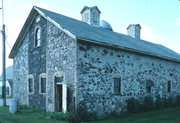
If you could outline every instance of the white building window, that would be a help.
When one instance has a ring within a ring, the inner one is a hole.
[[[43,74],[40,74],[39,81],[39,82],[40,88],[39,86],[40,92],[41,94],[45,94],[46,92],[46,76],[43,72]]]
[[[41,44],[41,31],[40,27],[37,27],[35,30],[35,42],[34,40],[35,44],[35,47],[39,47]]]
[[[33,75],[29,75],[28,80],[28,90],[29,94],[32,94],[34,91],[34,80]]]

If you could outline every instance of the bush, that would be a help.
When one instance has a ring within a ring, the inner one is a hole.
[[[170,97],[168,98],[162,98],[163,102],[163,108],[173,107],[174,105],[173,100],[174,99]]]
[[[158,95],[156,98],[155,103],[155,107],[156,109],[160,109],[164,108],[164,106],[162,98]]]
[[[176,106],[180,106],[180,95],[177,95],[175,100],[175,104]]]
[[[127,101],[127,108],[128,112],[133,113],[141,112],[142,110],[142,106],[139,100],[134,98],[133,96],[131,99],[130,97]]]
[[[87,111],[87,107],[84,105],[82,105],[78,107],[77,113],[77,117],[78,121],[90,121],[98,119],[97,118],[96,113],[94,112],[89,112]]]
[[[19,107],[20,111],[22,109],[28,109],[28,106],[26,105],[20,105]]]
[[[72,121],[72,117],[73,119],[72,114],[73,113],[68,112],[64,113],[60,112],[55,112],[51,113],[45,113],[45,117],[48,117],[52,119],[61,120]]]
[[[152,97],[151,96],[147,96],[144,98],[143,105],[143,109],[144,111],[148,111],[154,109],[154,102]]]

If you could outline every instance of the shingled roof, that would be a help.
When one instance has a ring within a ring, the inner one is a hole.
[[[86,23],[66,16],[53,12],[41,8],[34,6],[36,7],[33,7],[21,31],[11,51],[9,57],[13,59],[24,38],[32,22],[37,14],[38,13],[56,26],[61,29],[66,33],[70,35],[73,38],[82,40],[86,42],[91,42],[114,47],[119,48],[125,50],[141,53],[170,60],[175,61],[180,63],[180,54],[179,54],[168,48],[163,46],[163,45],[153,43],[139,39],[136,39],[131,37],[127,35],[122,34],[105,29],[92,26]]]

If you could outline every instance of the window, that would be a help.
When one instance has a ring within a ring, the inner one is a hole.
[[[38,28],[36,28],[35,33],[35,47],[39,47],[41,42],[40,43],[41,39],[40,41],[41,37],[41,30],[38,26]]]
[[[28,79],[28,89],[29,93],[33,93],[33,77],[31,75]]]
[[[41,94],[45,94],[46,92],[46,74],[45,73],[41,73],[39,76],[39,93]]]
[[[151,93],[152,86],[154,86],[154,85],[153,81],[149,80],[146,80],[146,92]]]
[[[46,93],[46,78],[45,77],[41,77],[40,82],[41,82],[40,85],[41,85],[40,90],[41,88],[40,93]]]
[[[114,94],[120,94],[121,92],[121,78],[114,78]]]
[[[167,92],[171,92],[171,81],[168,81],[167,86]]]

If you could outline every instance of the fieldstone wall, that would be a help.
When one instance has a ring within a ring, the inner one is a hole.
[[[51,23],[49,22],[47,22],[47,46],[46,55],[47,55],[46,59],[47,83],[47,107],[47,111],[55,111],[55,89],[54,76],[58,74],[60,74],[64,76],[64,80],[63,83],[67,85],[67,93],[68,107],[72,107],[73,93],[74,89],[75,75],[76,66],[75,68],[76,63],[75,58],[76,60],[75,40],[70,37],[65,33],[61,30],[59,29]]]
[[[173,62],[153,57],[138,54],[131,52],[127,52],[115,49],[102,47],[97,45],[78,43],[77,50],[77,76],[77,95],[78,105],[85,105],[89,111],[93,111],[100,115],[107,112],[116,111],[121,111],[125,106],[127,98],[134,97],[141,98],[147,95],[150,95],[154,97],[158,95],[158,94],[163,97],[169,96],[173,96],[180,93],[180,64]],[[120,95],[115,95],[114,92],[113,82],[113,78],[117,78],[121,78],[122,85],[120,90],[122,90]],[[151,93],[146,92],[146,80],[150,80],[154,82]],[[172,82],[172,92],[168,93],[167,90],[167,84],[168,80]]]
[[[46,73],[46,32],[47,20],[40,16],[36,16],[40,20],[36,21],[36,19],[35,19],[31,26],[29,30],[29,43],[28,54],[29,60],[28,64],[29,66],[29,70],[28,68],[29,75],[33,75],[34,81],[34,90],[33,94],[29,94],[29,105],[34,106],[40,107],[45,109],[46,107],[46,94],[41,94],[40,91],[40,74],[45,73]],[[40,39],[41,43],[40,46],[36,47],[35,46],[35,32],[37,27],[41,29],[41,34]]]
[[[28,92],[27,87],[28,79],[27,81],[28,71],[28,47],[29,35],[28,32],[23,42],[17,52],[14,58],[13,75],[13,98],[17,100],[19,105],[24,104],[28,105]]]

